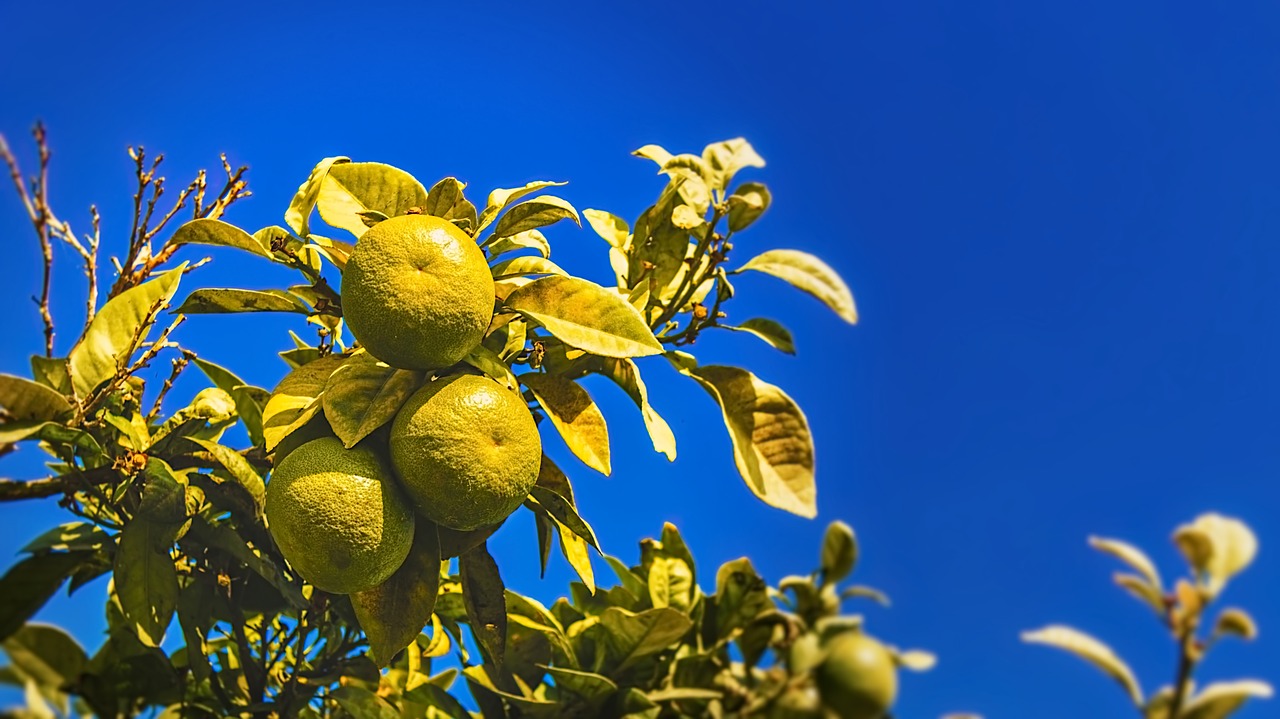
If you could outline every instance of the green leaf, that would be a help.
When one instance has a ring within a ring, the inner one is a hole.
[[[1136,679],[1128,665],[1113,652],[1110,647],[1089,635],[1069,627],[1060,625],[1052,625],[1036,631],[1025,632],[1021,635],[1024,642],[1052,646],[1073,654],[1093,665],[1118,682],[1125,690],[1135,705],[1140,708],[1143,706],[1143,695]]]
[[[736,630],[745,628],[761,613],[773,607],[768,594],[768,586],[746,557],[724,563],[717,572],[716,578],[715,617],[717,637],[727,638]]]
[[[274,561],[269,554],[256,547],[249,545],[246,540],[232,525],[225,523],[211,524],[202,519],[196,519],[191,525],[191,536],[206,546],[220,550],[257,574],[278,590],[288,603],[295,608],[303,608],[309,605],[299,586],[290,582],[283,568]]]
[[[0,373],[0,404],[11,416],[11,420],[22,421],[45,421],[54,420],[73,409],[71,403],[62,394],[47,386],[21,377]]]
[[[544,234],[538,230],[534,229],[511,236],[498,239],[487,246],[490,256],[495,257],[505,253],[527,249],[536,250],[542,258],[549,258],[550,252],[550,245]]]
[[[325,416],[333,430],[347,448],[351,448],[370,434],[392,420],[402,405],[423,381],[422,372],[392,368],[366,353],[356,355],[333,371],[327,379],[321,400]]]
[[[507,617],[506,612],[505,589],[496,563],[483,543],[459,556],[460,575],[463,589],[463,598],[471,628],[487,661],[501,668],[506,649]]]
[[[26,558],[13,565],[0,579],[0,597],[4,597],[4,601],[0,602],[0,640],[6,639],[19,629],[62,585],[66,578],[91,559],[93,552],[71,552],[67,553],[54,553]]]
[[[761,272],[780,278],[823,302],[849,324],[857,323],[857,313],[853,297],[848,287],[836,272],[821,260],[811,254],[795,250],[780,249],[765,252],[751,259],[734,273],[750,270]]]
[[[605,555],[605,559],[617,576],[623,588],[635,596],[639,597],[647,595],[647,588],[642,578],[640,577],[620,559],[611,555]]]
[[[520,381],[529,388],[572,452],[588,466],[608,476],[611,472],[609,443],[607,427],[602,413],[586,391],[577,383],[557,375],[528,373],[519,377]]]
[[[348,714],[354,719],[400,719],[400,713],[389,703],[370,690],[355,685],[347,684],[329,692],[328,696],[334,701]]]
[[[1224,609],[1220,612],[1215,622],[1213,632],[1215,636],[1229,635],[1248,641],[1255,639],[1258,633],[1257,625],[1250,614],[1242,609],[1233,607]]]
[[[1250,698],[1270,699],[1273,695],[1273,689],[1267,682],[1256,680],[1238,680],[1229,682],[1215,682],[1204,687],[1182,710],[1180,719],[1224,719],[1236,711]]]
[[[244,488],[253,500],[255,509],[260,516],[263,509],[265,500],[265,487],[263,479],[248,461],[238,452],[216,442],[196,437],[187,437],[188,440],[200,446],[210,453],[217,462],[222,465],[239,485]]]
[[[887,594],[879,590],[872,587],[861,585],[854,585],[842,590],[839,595],[842,600],[854,598],[861,598],[868,599],[886,607],[890,606],[891,602]]]
[[[595,673],[562,668],[558,667],[546,666],[545,670],[554,680],[556,686],[590,700],[597,700],[607,698],[618,690],[618,685],[607,677]]]
[[[532,256],[522,256],[513,258],[493,265],[491,269],[494,279],[498,280],[529,275],[558,275],[567,276],[566,272],[554,263],[542,257]]]
[[[32,355],[30,361],[33,372],[33,376],[37,382],[54,390],[63,395],[71,394],[72,389],[67,358],[50,358],[39,355]]]
[[[1143,551],[1132,545],[1119,540],[1096,537],[1090,537],[1087,542],[1093,548],[1117,558],[1138,572],[1148,583],[1159,591],[1162,586],[1161,578],[1154,564]]]
[[[854,532],[846,523],[836,520],[829,525],[824,536],[821,555],[821,567],[824,583],[835,583],[841,581],[851,573],[858,559],[858,546]]]
[[[600,372],[614,382],[630,397],[640,410],[655,451],[666,455],[669,461],[674,461],[676,457],[676,440],[670,427],[649,402],[647,388],[634,361],[630,359],[600,358]]]
[[[377,587],[350,595],[351,601],[361,627],[368,638],[370,658],[381,667],[388,666],[399,651],[411,645],[431,619],[440,583],[440,548],[435,524],[420,519],[416,524],[412,549],[403,565],[387,580]]]
[[[702,157],[715,186],[719,189],[725,189],[739,170],[748,167],[761,168],[765,166],[765,161],[743,137],[708,145],[704,150]]]
[[[267,394],[265,390],[247,385],[238,377],[224,368],[204,359],[196,358],[194,362],[216,387],[229,393],[235,402],[237,413],[244,424],[251,441],[255,446],[263,444],[262,416]]]
[[[771,346],[787,354],[795,355],[796,351],[791,333],[782,325],[776,321],[765,318],[751,318],[737,326],[725,324],[715,325],[733,331],[744,332],[754,335]]]
[[[289,312],[303,314],[310,314],[308,308],[288,293],[280,290],[254,290],[223,288],[201,288],[192,292],[179,308],[171,311],[176,314],[213,314],[259,312]]]
[[[121,532],[114,563],[114,585],[125,618],[141,642],[148,646],[159,646],[174,614],[179,587],[175,566],[168,549],[177,534],[174,525],[136,517]]]
[[[678,610],[667,608],[657,608],[635,613],[616,607],[609,607],[599,616],[599,624],[605,630],[608,643],[619,662],[618,672],[644,658],[662,651],[676,642],[694,626],[692,620]]]
[[[358,238],[368,229],[361,214],[376,210],[389,217],[404,215],[412,207],[424,208],[428,203],[427,191],[413,176],[404,171],[386,164],[370,162],[335,164],[321,182],[316,204],[322,218],[328,225],[346,230]]]
[[[24,546],[20,551],[28,553],[37,554],[53,551],[60,552],[82,550],[99,550],[111,542],[111,537],[102,529],[93,523],[77,521],[63,524],[45,532]]]
[[[74,639],[57,627],[44,624],[27,624],[3,641],[2,645],[13,666],[42,688],[63,691],[79,683],[80,676],[89,660],[83,649]]]
[[[582,213],[593,230],[611,246],[618,249],[625,249],[630,235],[630,229],[626,221],[608,212],[594,209],[586,209]]]
[[[1258,546],[1256,537],[1248,525],[1239,520],[1214,513],[1207,513],[1196,518],[1194,522],[1180,527],[1175,531],[1174,541],[1183,552],[1192,568],[1207,577],[1210,596],[1216,595],[1232,577],[1247,568],[1255,556]]]
[[[535,485],[530,493],[547,512],[557,521],[598,551],[601,551],[596,535],[590,526],[578,513],[572,501],[564,495],[545,486]]]
[[[309,176],[300,186],[285,214],[286,223],[301,237],[306,237],[310,234],[309,229],[309,218],[316,204],[323,181],[333,166],[350,162],[348,157],[337,156],[324,159],[314,167]]]
[[[185,223],[175,231],[169,243],[174,245],[195,244],[225,246],[240,249],[268,259],[274,259],[273,253],[256,238],[238,227],[217,219],[199,218]]]
[[[695,229],[706,223],[704,217],[694,208],[688,205],[680,204],[675,207],[671,219],[673,224],[680,229],[691,230]]]
[[[655,144],[648,144],[632,152],[632,155],[643,158],[652,160],[661,167],[665,165],[673,156],[665,149]]]
[[[733,444],[736,466],[752,492],[767,504],[807,518],[816,516],[816,486],[814,480],[814,452],[807,421],[799,407],[780,389],[759,379],[744,369],[725,366],[709,366],[683,370],[680,364],[672,360],[678,369],[694,379],[720,404]]]
[[[533,193],[549,187],[562,186],[568,184],[564,182],[544,181],[533,181],[520,188],[500,189],[493,190],[488,197],[486,207],[479,217],[477,232],[484,229],[494,220],[496,216],[512,202]]]
[[[435,184],[429,191],[424,211],[428,214],[450,220],[469,234],[475,235],[477,223],[477,214],[475,206],[462,194],[466,184],[452,177],[446,177]]]
[[[498,220],[493,233],[494,238],[509,237],[530,230],[550,225],[564,219],[571,219],[580,226],[581,222],[577,211],[567,201],[554,196],[544,195],[518,204],[512,207]]]
[[[519,287],[508,296],[505,304],[541,326],[569,345],[596,355],[621,358],[661,354],[662,348],[638,311],[617,293],[585,280],[573,277],[547,276]]]
[[[69,369],[77,397],[86,398],[96,386],[115,375],[119,363],[127,362],[147,333],[144,329],[173,297],[187,264],[184,263],[175,269],[156,275],[150,281],[129,289],[108,301],[98,312],[69,356]]]
[[[263,429],[266,450],[270,452],[287,436],[307,423],[321,408],[321,397],[329,377],[346,359],[342,357],[331,355],[316,360],[297,368],[285,377],[272,393],[263,410]]]
[[[658,556],[653,557],[649,565],[648,578],[648,597],[654,607],[673,607],[684,612],[688,611],[692,603],[695,586],[692,569],[686,561],[662,553]]]
[[[751,225],[767,210],[771,203],[771,194],[766,186],[759,183],[749,182],[741,185],[726,199],[729,207],[728,218],[728,226],[731,231],[737,232]]]
[[[466,356],[463,361],[479,370],[509,390],[518,393],[518,382],[516,377],[501,357],[484,345],[479,345]]]

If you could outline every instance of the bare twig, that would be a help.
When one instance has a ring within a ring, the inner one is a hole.
[[[189,350],[182,350],[181,356],[173,360],[171,373],[164,382],[146,418],[148,422],[153,421],[160,411],[164,399],[178,377],[196,355]]]
[[[49,301],[53,258],[52,251],[50,219],[47,190],[49,161],[51,154],[48,147],[46,131],[42,124],[37,123],[33,130],[38,151],[39,173],[31,179],[29,188],[23,178],[20,166],[4,138],[0,136],[0,152],[9,168],[10,175],[37,235],[41,248],[43,263],[42,287],[40,297],[36,300],[44,327],[46,357],[53,357],[54,322],[49,309]]]

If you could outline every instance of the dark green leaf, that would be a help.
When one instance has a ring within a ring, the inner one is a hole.
[[[718,638],[728,638],[733,631],[745,628],[762,612],[773,607],[768,595],[768,587],[747,558],[741,558],[726,563],[718,570],[716,580],[716,629]]]
[[[487,660],[501,668],[505,651],[507,624],[505,590],[497,565],[488,551],[483,543],[458,557],[465,606],[472,631],[476,637]]]
[[[0,579],[0,597],[4,598],[0,603],[0,640],[6,639],[19,629],[61,586],[68,576],[91,558],[92,552],[69,552],[29,557],[13,565]]]
[[[220,220],[208,218],[200,218],[185,223],[176,230],[170,241],[172,245],[198,244],[234,247],[270,259],[274,257],[268,246],[264,246],[258,239],[239,228]]]
[[[263,479],[248,461],[239,452],[213,441],[192,437],[186,439],[201,446],[213,456],[228,472],[231,476],[252,497],[257,513],[261,513],[265,500],[265,487]]]
[[[155,276],[149,281],[125,291],[108,301],[98,312],[80,340],[71,351],[68,360],[70,373],[77,396],[84,398],[100,383],[115,375],[119,363],[127,360],[132,351],[136,350],[146,333],[144,329],[172,298],[178,287],[180,279],[186,267],[185,262],[177,268]]]
[[[617,293],[580,278],[556,276],[547,276],[519,287],[508,296],[505,304],[545,328],[565,343],[593,354],[610,357],[632,357],[659,354],[662,348],[638,311]]]
[[[400,715],[392,705],[370,690],[354,685],[346,685],[329,692],[329,697],[354,719],[400,719]]]
[[[3,648],[8,655],[12,665],[42,688],[65,691],[78,682],[80,675],[88,661],[85,652],[73,638],[55,626],[40,624],[27,624],[3,641]]]
[[[610,646],[619,663],[618,670],[623,670],[643,658],[662,651],[683,637],[693,626],[692,620],[681,612],[670,608],[657,608],[638,613],[633,613],[617,607],[609,607],[600,616],[600,626],[604,629]]]
[[[141,641],[148,646],[158,646],[173,617],[177,601],[178,583],[174,562],[167,549],[176,535],[176,528],[171,524],[158,522],[142,518],[135,518],[122,530],[115,559],[115,587],[125,619]]]
[[[392,368],[365,352],[354,356],[328,376],[322,397],[324,414],[336,435],[342,440],[345,447],[351,448],[370,434],[393,419],[402,405],[423,381],[422,372]]]
[[[213,314],[259,312],[289,312],[301,314],[309,314],[308,308],[286,292],[279,290],[255,290],[220,288],[203,288],[193,291],[174,313],[189,314]]]
[[[60,525],[44,533],[24,546],[20,551],[35,554],[53,551],[99,550],[111,541],[110,536],[98,526],[88,522],[77,521]]]
[[[12,420],[25,421],[43,421],[54,420],[71,411],[72,405],[61,393],[42,384],[24,378],[6,374],[0,374],[0,406],[10,414]]]
[[[388,666],[398,652],[411,644],[430,621],[435,604],[440,582],[440,550],[435,524],[420,519],[416,524],[413,546],[404,564],[384,583],[372,589],[350,595],[357,618],[369,641],[369,656],[378,666]]]
[[[607,677],[596,673],[547,666],[546,671],[555,681],[556,686],[590,700],[602,699],[607,697],[618,690],[618,685]]]

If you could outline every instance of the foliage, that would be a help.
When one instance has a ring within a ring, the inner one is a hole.
[[[1114,583],[1150,608],[1174,640],[1178,653],[1175,681],[1146,697],[1132,669],[1105,643],[1081,631],[1057,624],[1022,634],[1025,642],[1054,646],[1081,657],[1120,684],[1143,719],[1223,719],[1242,707],[1249,698],[1270,698],[1274,692],[1268,683],[1253,679],[1211,683],[1195,691],[1194,672],[1221,639],[1233,638],[1251,641],[1257,634],[1256,624],[1244,609],[1230,607],[1218,609],[1212,623],[1208,619],[1228,581],[1249,566],[1257,550],[1257,539],[1242,521],[1209,512],[1176,530],[1172,538],[1188,563],[1189,575],[1166,588],[1154,563],[1141,549],[1121,540],[1091,537],[1090,546],[1121,561],[1128,571],[1114,573]]]

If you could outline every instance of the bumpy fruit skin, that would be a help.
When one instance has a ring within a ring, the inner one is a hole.
[[[369,448],[345,449],[336,437],[324,437],[300,446],[277,464],[267,485],[265,511],[269,530],[289,564],[308,582],[329,593],[346,594],[365,590],[381,584],[397,570],[409,553],[414,533],[414,515],[385,462]]]
[[[896,664],[887,649],[876,640],[859,632],[845,632],[831,639],[827,644],[827,659],[816,669],[816,677],[824,705],[842,719],[881,719],[891,707],[896,697],[897,689]]]
[[[471,530],[500,522],[522,505],[537,478],[541,457],[541,444],[536,425],[523,399],[487,377],[465,374],[436,379],[418,390],[403,406],[394,420],[389,443],[393,468],[417,510],[437,524],[455,530]]]
[[[492,318],[495,299],[494,282],[482,252],[473,240],[448,220],[426,215],[405,215],[381,221],[360,237],[344,269],[341,290],[342,311],[347,327],[366,350],[379,360],[399,368],[425,370],[450,366],[463,358],[478,345]]]

